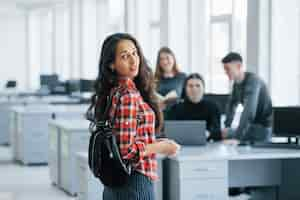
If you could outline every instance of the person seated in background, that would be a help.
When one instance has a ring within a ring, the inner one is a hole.
[[[188,76],[185,80],[182,92],[182,101],[181,101],[174,105],[166,112],[165,116],[165,120],[202,120],[206,121],[208,134],[208,140],[212,140],[217,141],[221,139],[220,117],[221,115],[217,105],[213,102],[208,100],[203,99],[204,94],[205,90],[205,83],[203,77],[197,73],[193,73]]]
[[[182,90],[183,83],[186,76],[185,74],[179,71],[179,68],[177,64],[175,56],[171,49],[167,47],[162,47],[159,51],[158,53],[155,74],[156,88],[158,99],[159,97],[160,105],[161,109],[163,110],[167,107],[175,103],[180,98]]]
[[[225,126],[226,127],[222,132],[223,139],[229,139],[229,143],[237,144],[242,143],[250,143],[258,141],[262,142],[266,142],[271,139],[272,109],[272,103],[270,95],[266,85],[263,80],[256,75],[252,73],[244,71],[242,57],[237,53],[231,52],[222,59],[225,71],[230,81],[233,81],[233,87],[227,108]],[[241,115],[240,121],[237,129],[230,128],[235,114],[236,109],[239,104],[243,105],[244,109]]]

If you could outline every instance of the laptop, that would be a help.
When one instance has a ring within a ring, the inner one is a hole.
[[[195,121],[196,120],[190,121],[180,121],[166,120],[165,123],[164,132],[167,137],[167,138],[175,140],[178,144],[183,145],[205,145],[207,140],[206,137],[206,121],[199,121],[201,120]]]

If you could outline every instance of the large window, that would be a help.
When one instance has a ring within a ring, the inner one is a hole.
[[[225,55],[231,51],[235,51],[241,53],[245,61],[246,58],[246,32],[247,0],[211,0],[210,10],[211,15],[210,22],[210,64],[208,72],[208,92],[215,93],[228,93],[230,89],[230,84],[221,64],[221,60]]]
[[[150,52],[151,54],[149,60],[150,58],[151,68],[154,70],[156,63],[156,59],[158,51],[160,47],[160,12],[161,4],[160,6],[161,1],[159,0],[151,0],[150,3],[150,46]]]
[[[125,4],[124,0],[109,0],[109,15],[108,19],[109,21],[109,31],[112,33],[116,32],[120,32],[124,31],[124,12]]]

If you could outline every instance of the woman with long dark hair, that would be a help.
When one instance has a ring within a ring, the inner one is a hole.
[[[96,118],[102,115],[107,104],[108,97],[112,95],[112,105],[110,111],[110,118],[113,118],[113,113],[115,113],[115,122],[113,125],[113,132],[117,137],[120,151],[122,159],[131,164],[134,169],[126,185],[116,188],[105,187],[103,194],[103,200],[122,200],[126,199],[135,200],[154,200],[153,182],[158,178],[156,172],[157,167],[156,156],[157,153],[168,155],[176,154],[179,147],[175,142],[167,139],[156,140],[155,133],[159,132],[162,125],[162,115],[158,107],[154,92],[154,78],[152,73],[146,62],[140,46],[135,38],[128,34],[124,33],[117,33],[106,38],[103,44],[99,64],[99,73],[95,85],[95,94],[92,98],[92,103],[89,112],[93,112]]]

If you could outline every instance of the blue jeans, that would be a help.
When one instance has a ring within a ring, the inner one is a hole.
[[[105,187],[103,193],[103,200],[153,200],[155,199],[154,194],[154,187],[152,181],[144,175],[141,174],[137,172],[134,172],[130,177],[128,183],[122,187],[116,188]]]

